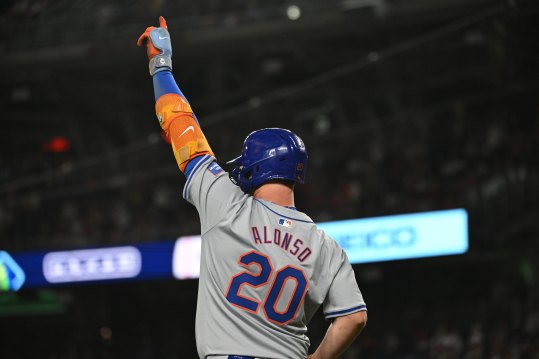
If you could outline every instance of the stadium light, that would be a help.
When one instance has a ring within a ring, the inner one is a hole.
[[[301,15],[301,10],[299,6],[295,5],[290,5],[289,7],[288,5],[286,12],[287,16],[290,20],[294,21],[299,19]]]

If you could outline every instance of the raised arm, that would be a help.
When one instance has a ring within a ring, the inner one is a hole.
[[[174,155],[180,169],[187,177],[202,155],[209,154],[213,156],[213,153],[186,98],[177,85],[172,74],[172,48],[167,25],[162,15],[159,19],[160,27],[151,26],[140,36],[137,42],[137,46],[146,46],[149,63],[149,71],[152,76],[156,103],[155,107],[160,126],[171,143]]]

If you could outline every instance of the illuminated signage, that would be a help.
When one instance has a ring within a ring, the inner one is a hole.
[[[140,251],[136,248],[131,246],[117,247],[56,252],[51,252],[46,254],[43,259],[43,274],[47,282],[52,283],[63,283],[128,278],[136,277],[140,273],[142,260]]]
[[[318,226],[339,243],[346,252],[351,263],[363,263],[394,260],[457,254],[465,253],[468,248],[468,237],[467,214],[463,209],[428,212],[391,216],[320,223]]]
[[[183,279],[198,278],[200,271],[201,241],[201,236],[186,236],[184,237],[180,237],[175,243],[173,254],[173,260],[172,264],[173,270],[173,276],[178,279]]]
[[[105,280],[134,279],[138,280],[164,278],[188,279],[200,277],[201,236],[181,237],[174,241],[143,243],[132,246],[50,252],[20,253],[11,257],[5,252],[0,251],[0,290],[16,290],[22,287],[26,288]],[[465,253],[468,248],[468,235],[467,212],[462,209],[380,217],[319,223],[318,226],[341,245],[346,252],[351,263],[364,263],[437,256],[459,254]]]
[[[15,291],[19,290],[25,282],[26,276],[23,270],[19,265],[8,253],[4,251],[0,251],[0,291],[6,291],[10,290]]]

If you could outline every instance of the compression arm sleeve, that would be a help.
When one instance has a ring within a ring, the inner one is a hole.
[[[171,72],[169,71],[162,71],[157,73],[153,77],[153,83],[155,99],[156,102],[162,95],[169,94],[177,94],[185,98],[185,97],[179,88]]]
[[[177,163],[184,174],[188,175],[200,157],[205,154],[213,154],[194,114],[186,98],[179,88],[170,71],[162,71],[155,74],[153,78],[154,93],[156,102],[156,113],[160,123],[166,135],[170,140]]]

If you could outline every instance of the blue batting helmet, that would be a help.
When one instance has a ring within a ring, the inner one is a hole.
[[[242,152],[240,156],[227,163],[235,166],[230,174],[231,180],[237,185],[246,193],[251,193],[254,189],[262,184],[272,180],[287,180],[293,182],[304,183],[308,156],[303,142],[300,137],[288,130],[279,128],[268,128],[259,130],[253,132],[247,136],[244,142]]]

